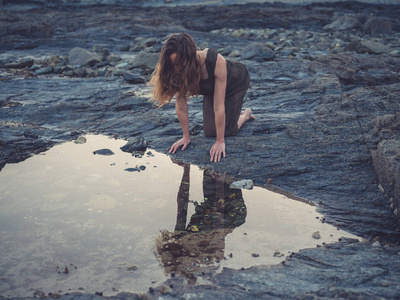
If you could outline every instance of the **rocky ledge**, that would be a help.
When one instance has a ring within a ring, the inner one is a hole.
[[[344,241],[314,249],[305,249],[287,260],[283,265],[238,271],[227,270],[213,279],[211,285],[187,286],[174,277],[165,285],[175,287],[163,296],[166,300],[186,293],[202,298],[219,296],[223,299],[264,297],[293,298],[321,297],[364,298],[399,298],[400,290],[397,280],[400,261],[399,234],[400,156],[400,6],[369,4],[355,2],[323,3],[296,6],[277,3],[213,6],[112,6],[47,5],[38,3],[34,8],[18,4],[4,4],[0,13],[0,165],[21,161],[58,143],[76,138],[84,132],[94,132],[121,138],[142,137],[150,148],[165,152],[182,133],[172,105],[156,110],[149,101],[147,82],[163,42],[171,32],[187,31],[193,36],[200,48],[213,47],[229,59],[239,60],[248,66],[251,76],[251,84],[244,107],[251,107],[257,119],[246,124],[237,136],[226,139],[227,157],[220,163],[210,163],[208,152],[214,141],[202,135],[201,97],[190,99],[191,147],[174,155],[179,159],[233,175],[239,179],[252,179],[255,184],[271,189],[286,191],[314,202],[325,217],[324,221],[361,236],[363,241]],[[162,287],[151,289],[147,297],[156,297],[163,291]],[[135,298],[139,295],[119,294],[120,298]],[[97,296],[63,295],[67,298]]]

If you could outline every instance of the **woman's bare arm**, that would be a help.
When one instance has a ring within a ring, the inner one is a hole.
[[[210,151],[211,161],[215,162],[220,161],[221,157],[225,157],[225,144],[224,140],[225,130],[225,99],[227,76],[226,60],[220,55],[218,55],[217,58],[216,65],[214,73],[215,75],[214,98],[214,107],[213,107],[215,116],[216,136],[216,141]]]
[[[181,96],[179,93],[176,96],[176,108],[175,106],[177,116],[181,126],[183,133],[183,138],[176,142],[172,145],[169,151],[171,154],[175,153],[178,148],[182,146],[182,150],[186,149],[188,145],[190,142],[189,121],[188,110],[188,105],[186,97]]]

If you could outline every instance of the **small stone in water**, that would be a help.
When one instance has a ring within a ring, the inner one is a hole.
[[[133,271],[138,269],[138,266],[134,265],[128,265],[127,268],[128,271]]]
[[[94,151],[93,150],[93,154],[109,156],[110,155],[114,155],[114,152],[109,149],[102,149]]]
[[[160,290],[161,294],[166,294],[170,292],[171,292],[171,288],[169,286],[165,285],[163,285]]]
[[[379,241],[375,241],[372,245],[374,247],[381,247],[381,245]]]
[[[141,171],[137,168],[128,168],[123,170],[126,170],[124,171],[133,172],[137,172]]]
[[[317,231],[313,233],[312,236],[314,239],[320,239],[321,237],[319,231]]]
[[[76,144],[82,144],[86,143],[87,139],[85,137],[81,136],[77,138],[74,142]]]
[[[285,255],[281,252],[282,251],[276,250],[273,255],[275,257],[281,257]]]
[[[232,189],[248,189],[248,190],[252,189],[254,185],[252,180],[242,180],[238,181],[231,183],[229,187]]]

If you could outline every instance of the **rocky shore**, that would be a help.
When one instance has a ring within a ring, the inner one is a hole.
[[[196,96],[190,100],[191,146],[173,156],[181,160],[226,173],[239,179],[252,179],[255,184],[266,188],[285,191],[312,201],[325,216],[324,221],[363,237],[364,241],[342,240],[335,244],[300,251],[278,266],[253,268],[241,271],[225,270],[207,285],[187,286],[177,278],[172,278],[164,285],[172,288],[153,287],[145,297],[170,299],[192,295],[196,298],[220,297],[224,299],[285,298],[381,298],[394,299],[400,297],[399,274],[400,265],[399,226],[400,177],[400,5],[369,4],[356,2],[322,3],[299,5],[260,3],[237,5],[184,5],[143,6],[140,2],[135,6],[69,4],[38,1],[33,7],[20,1],[5,1],[0,11],[0,165],[19,162],[60,142],[75,139],[87,132],[104,134],[120,138],[142,137],[150,148],[165,152],[182,133],[172,104],[156,110],[149,101],[149,90],[146,84],[154,67],[163,42],[170,33],[185,31],[191,34],[200,48],[215,48],[228,59],[239,60],[249,68],[251,83],[244,105],[251,108],[257,120],[246,124],[237,136],[226,139],[227,157],[218,164],[210,163],[208,152],[214,141],[204,137],[202,130],[202,99]],[[63,295],[67,299],[95,299],[96,295]],[[117,298],[136,299],[139,295],[119,294]]]

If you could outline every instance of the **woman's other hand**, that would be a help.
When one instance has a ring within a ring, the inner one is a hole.
[[[212,147],[210,151],[210,157],[211,157],[210,161],[219,162],[221,158],[221,157],[225,157],[225,143],[223,142],[217,141]]]
[[[182,151],[185,150],[190,142],[190,138],[183,137],[178,141],[173,144],[168,152],[174,154],[178,148],[182,146]]]

